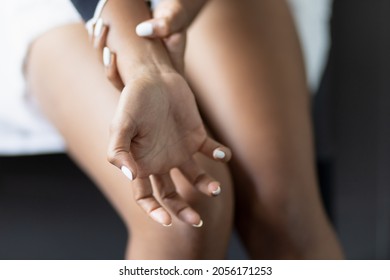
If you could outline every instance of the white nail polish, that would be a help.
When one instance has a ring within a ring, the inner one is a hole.
[[[218,188],[214,191],[212,191],[212,194],[215,196],[219,195],[221,192],[221,188],[219,185]]]
[[[93,24],[94,24],[92,20],[91,20],[87,22],[85,26],[87,30],[88,34],[90,38],[93,36],[93,31],[94,33],[93,28]]]
[[[150,36],[153,34],[153,24],[149,22],[145,22],[138,25],[137,24],[136,30],[136,34],[141,37]]]
[[[96,23],[94,29],[94,37],[99,37],[101,35],[103,27],[103,20],[100,18],[99,18]]]
[[[161,224],[165,227],[171,227],[172,226],[172,222],[169,224]]]
[[[195,225],[194,223],[193,227],[199,228],[203,226],[203,222],[204,221],[200,220],[199,224]]]
[[[122,166],[121,169],[121,170],[126,177],[131,181],[133,181],[133,175],[131,171],[126,166]]]
[[[214,150],[213,155],[214,158],[219,159],[224,159],[226,155],[223,151],[219,150]]]
[[[103,52],[103,63],[105,67],[107,67],[111,65],[111,52],[109,48],[108,47],[104,47]]]

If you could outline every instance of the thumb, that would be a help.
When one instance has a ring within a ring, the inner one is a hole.
[[[125,117],[118,109],[110,126],[109,142],[108,149],[107,157],[109,162],[119,168],[128,179],[132,182],[137,176],[137,165],[131,152],[131,142],[135,135],[135,128],[134,124]]]
[[[112,164],[119,168],[126,177],[131,181],[135,179],[137,175],[136,170],[136,164],[134,159],[131,154],[131,153],[126,150],[119,148],[121,146],[115,147],[113,145],[113,148],[110,148],[108,152],[108,161]]]
[[[191,21],[187,15],[181,1],[161,1],[157,6],[153,13],[153,19],[148,20],[141,23],[136,27],[136,31],[137,35],[141,37],[158,38],[163,38],[179,32],[187,28]]]
[[[112,141],[110,141],[108,152],[108,161],[112,164],[119,168],[128,179],[132,182],[137,176],[137,171],[136,163],[130,151],[130,145],[124,144],[125,141],[117,136],[117,134],[113,134],[109,137],[112,137]]]

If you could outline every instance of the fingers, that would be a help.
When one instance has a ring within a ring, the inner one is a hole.
[[[170,215],[167,210],[164,209],[161,205],[155,198],[153,195],[153,190],[149,178],[138,178],[133,185],[133,194],[134,198],[137,203],[152,219],[161,224],[165,226],[172,226],[172,220]]]
[[[179,169],[192,185],[194,185],[198,190],[207,195],[216,196],[220,194],[221,190],[220,183],[209,176],[201,169],[193,159],[180,166]]]
[[[107,77],[114,86],[120,91],[122,91],[124,87],[124,85],[121,78],[117,68],[116,57],[116,55],[110,51],[109,47],[104,47],[103,52],[103,63],[105,67],[105,73]]]
[[[116,55],[112,52],[110,50],[106,45],[107,37],[109,29],[107,25],[104,25],[103,19],[99,18],[93,27],[92,36],[93,46],[97,52],[99,60],[102,62],[105,68],[105,73],[107,77],[110,81],[117,89],[121,91],[123,89],[124,85],[121,78],[117,68]]]
[[[176,191],[175,186],[169,174],[165,174],[163,175],[152,175],[151,178],[152,182],[156,189],[163,205],[174,215],[184,222],[195,227],[202,227],[203,223],[198,213],[187,204],[183,199]]]
[[[205,140],[199,151],[200,152],[210,158],[219,161],[224,162],[228,162],[231,158],[232,154],[230,149],[222,145],[216,141],[209,137]]]
[[[154,18],[140,23],[136,28],[137,35],[141,37],[156,38],[164,39],[166,46],[171,58],[174,67],[179,73],[184,74],[184,56],[186,41],[186,29],[191,21],[185,11],[181,1],[175,1],[162,1],[157,4],[153,14]]]
[[[96,22],[94,26],[93,25],[92,41],[94,49],[96,49],[99,55],[98,57],[101,62],[103,57],[101,54],[103,53],[103,49],[106,45],[107,38],[108,32],[108,26],[106,26],[101,18],[99,18]]]

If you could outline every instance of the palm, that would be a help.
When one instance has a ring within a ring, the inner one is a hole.
[[[166,74],[146,80],[139,81],[139,84],[131,86],[136,90],[130,92],[130,88],[126,88],[122,93],[123,98],[128,98],[127,104],[133,104],[133,108],[129,108],[128,118],[132,120],[135,127],[135,133],[131,141],[130,150],[137,164],[138,176],[143,177],[153,174],[163,174],[168,173],[171,168],[179,166],[189,160],[195,152],[197,152],[207,137],[203,124],[197,109],[193,94],[187,84],[181,76],[175,73]],[[156,81],[157,77],[160,81]]]
[[[219,184],[201,170],[193,159],[193,155],[198,151],[212,158],[216,149],[228,154],[222,159],[227,161],[230,157],[230,151],[207,136],[205,129],[197,108],[193,94],[184,79],[178,74],[174,72],[167,73],[149,74],[135,80],[124,88],[121,95],[116,113],[111,128],[109,158],[112,163],[123,170],[126,176],[133,178],[129,173],[135,171],[138,179],[134,181],[134,191],[135,199],[148,214],[162,224],[169,224],[171,220],[169,213],[156,199],[152,186],[153,184],[168,210],[169,209],[182,220],[190,224],[201,224],[199,215],[177,194],[176,189],[169,173],[172,168],[178,168],[189,181],[202,192],[209,195],[218,194],[220,190]]]

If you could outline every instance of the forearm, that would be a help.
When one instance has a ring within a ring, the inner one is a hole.
[[[134,0],[130,1],[124,0],[112,0],[106,2],[102,11],[99,15],[102,19],[104,24],[110,28],[107,38],[106,44],[112,52],[116,53],[117,66],[123,82],[126,84],[136,75],[148,71],[172,71],[172,67],[170,59],[166,50],[161,40],[151,40],[138,37],[135,32],[136,26],[143,21],[151,18],[151,13],[147,5],[144,0]],[[97,0],[80,1],[76,0],[72,0],[74,5],[85,20],[90,20],[97,9]],[[96,17],[91,23],[96,23]]]
[[[169,71],[173,68],[167,52],[161,40],[151,40],[138,37],[135,32],[136,25],[146,19],[151,17],[150,11],[143,0],[132,1],[124,0],[117,0],[115,1],[109,1],[106,5],[103,11],[102,16],[105,24],[109,26],[110,30],[107,39],[107,45],[117,56],[117,63],[119,71],[125,84],[132,79],[135,72],[142,71],[147,67],[148,69],[153,68],[157,70]]]

